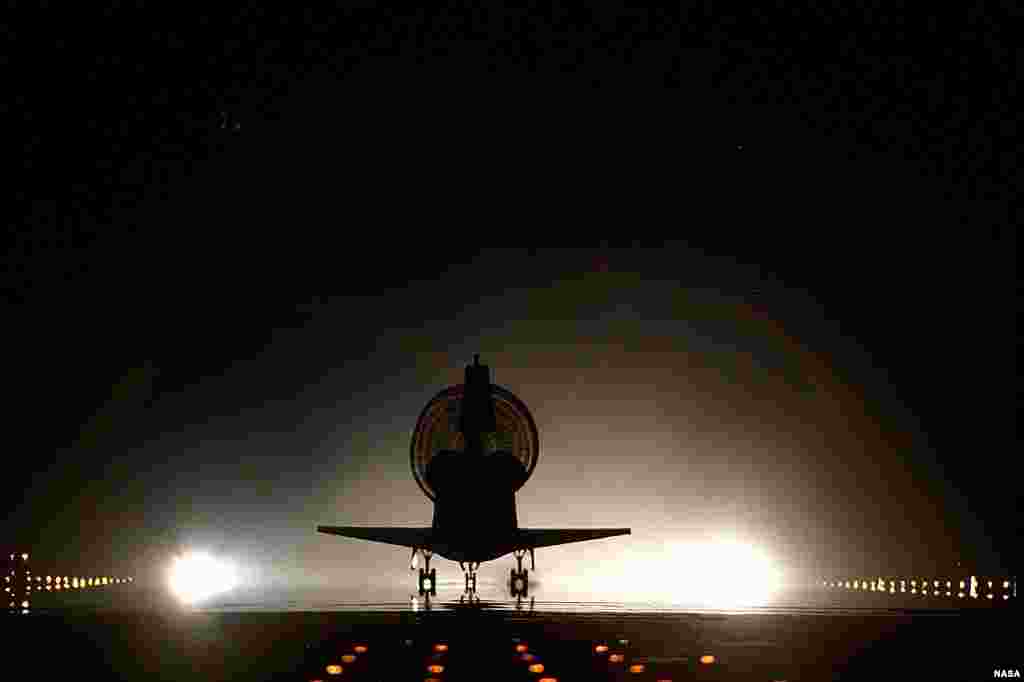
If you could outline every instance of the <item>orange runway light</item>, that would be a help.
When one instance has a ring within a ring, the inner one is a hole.
[[[558,682],[557,678],[549,677],[539,678],[538,682]]]
[[[526,652],[528,647],[524,644],[520,644],[516,645],[515,650],[520,653]]]
[[[444,666],[435,664],[433,665],[427,666],[427,671],[431,673],[438,674],[442,673],[444,670]]]
[[[712,664],[716,661],[715,656],[711,655],[702,655],[699,660],[703,664]]]
[[[356,656],[351,654],[346,654],[341,657],[342,662],[345,663],[352,663],[356,660]]]
[[[544,668],[543,664],[537,663],[529,666],[528,668],[529,672],[534,673],[540,673],[544,672]]]
[[[355,645],[354,648],[355,653],[359,654],[363,654],[367,652],[368,648],[364,645]]]
[[[622,654],[615,653],[610,655],[608,660],[612,663],[619,663],[623,662],[624,658]]]
[[[645,672],[645,666],[642,664],[634,664],[629,667],[629,672],[638,674]]]
[[[437,652],[444,652],[448,651],[448,645],[439,643],[434,645],[434,650]]]
[[[595,653],[604,654],[602,653],[607,653],[609,648],[607,645],[596,645],[594,648]]]
[[[326,666],[326,672],[330,675],[340,675],[343,671],[342,666],[335,664],[330,665]]]
[[[521,659],[524,661],[529,662],[534,660],[535,656],[531,653],[525,653],[521,655]]]

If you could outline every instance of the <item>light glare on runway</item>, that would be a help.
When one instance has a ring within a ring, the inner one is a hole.
[[[620,594],[623,601],[634,602],[651,601],[719,608],[762,606],[770,602],[782,587],[782,573],[765,551],[753,545],[730,539],[713,539],[708,541],[634,548],[628,559],[622,562],[621,573],[608,571],[606,561],[601,571],[586,569],[578,572],[572,581],[561,583],[557,579],[545,581],[545,588],[555,588],[555,583],[571,593],[581,585],[591,584],[594,592]]]
[[[190,552],[175,559],[169,573],[169,587],[178,599],[189,604],[200,602],[212,596],[235,588],[239,583],[237,570],[230,562],[216,558],[205,552]]]

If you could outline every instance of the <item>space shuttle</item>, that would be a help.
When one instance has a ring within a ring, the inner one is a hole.
[[[539,459],[540,445],[537,425],[525,404],[509,390],[492,383],[489,366],[481,365],[477,354],[472,365],[465,367],[465,382],[441,390],[426,404],[418,418],[410,443],[410,467],[417,484],[434,504],[432,525],[420,528],[331,526],[317,525],[317,532],[405,547],[412,550],[411,564],[421,555],[425,566],[419,569],[419,594],[436,595],[436,570],[429,567],[433,554],[458,563],[464,572],[467,591],[475,591],[478,565],[512,554],[517,564],[510,572],[509,584],[512,597],[525,597],[528,589],[528,572],[521,564],[528,553],[535,571],[534,549],[630,534],[630,528],[574,528],[552,529],[520,528],[518,524],[515,494],[530,478]]]

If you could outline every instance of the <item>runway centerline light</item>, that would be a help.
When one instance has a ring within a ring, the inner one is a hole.
[[[623,655],[618,653],[610,654],[608,659],[610,663],[621,663],[624,659]]]
[[[338,675],[342,674],[343,670],[341,665],[334,664],[326,665],[326,672],[330,675]]]
[[[543,664],[537,663],[529,666],[528,668],[529,672],[534,673],[540,673],[544,672],[544,668]]]
[[[595,653],[603,654],[608,652],[609,648],[607,645],[596,645],[594,648]]]
[[[352,663],[356,660],[356,656],[351,654],[346,654],[341,657],[342,662],[345,663]]]
[[[434,674],[441,674],[444,670],[444,665],[434,664],[427,667],[427,671]]]
[[[434,650],[437,652],[443,652],[441,653],[448,651],[448,645],[446,644],[439,643],[434,645]]]
[[[354,651],[358,654],[363,654],[367,652],[368,648],[364,645],[358,645],[354,646]]]
[[[700,657],[700,663],[705,664],[712,664],[716,661],[716,657],[712,655],[707,654]]]
[[[634,664],[629,667],[629,673],[639,674],[645,672],[645,666],[642,664]]]

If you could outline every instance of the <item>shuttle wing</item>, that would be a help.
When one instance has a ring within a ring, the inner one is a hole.
[[[432,528],[370,527],[317,526],[318,532],[406,547],[413,547],[420,548],[429,547],[431,543]]]
[[[536,548],[566,544],[623,535],[629,535],[632,531],[628,528],[621,528],[615,529],[518,529],[518,545],[522,548]]]

